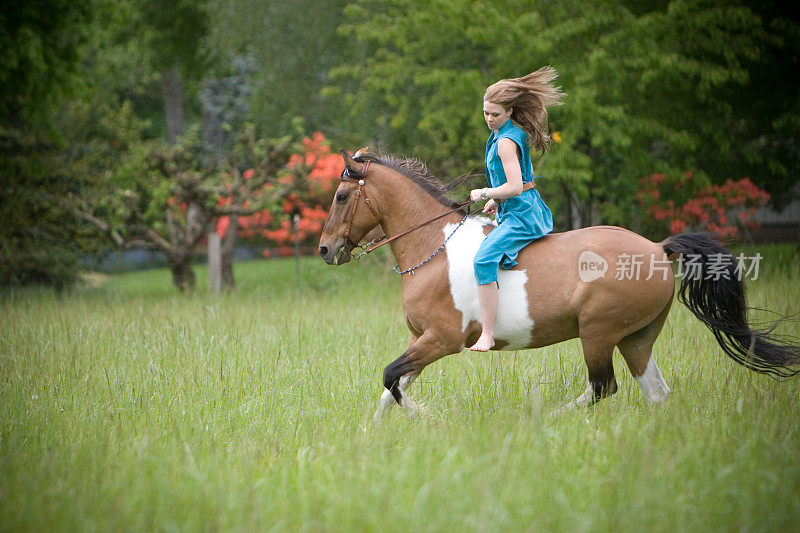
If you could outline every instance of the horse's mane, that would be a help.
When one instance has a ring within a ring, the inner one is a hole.
[[[422,162],[414,158],[400,158],[390,155],[382,155],[365,154],[357,156],[354,160],[362,163],[368,161],[390,168],[410,179],[441,204],[449,208],[458,208],[459,202],[446,196],[456,185],[460,185],[464,181],[457,179],[446,185],[437,179]]]

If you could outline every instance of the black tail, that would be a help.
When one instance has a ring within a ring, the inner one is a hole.
[[[800,365],[800,347],[789,343],[781,337],[770,334],[778,322],[763,330],[753,330],[748,323],[745,290],[737,261],[731,252],[705,234],[682,234],[670,237],[660,243],[667,254],[676,254],[684,259],[684,270],[678,298],[709,328],[725,353],[735,361],[754,371],[779,377],[788,377],[800,373],[800,368],[791,368]],[[713,261],[715,265],[711,273],[708,267]]]

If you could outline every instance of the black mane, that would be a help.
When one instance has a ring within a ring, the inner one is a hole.
[[[413,181],[436,200],[447,208],[455,208],[459,206],[459,202],[448,197],[447,194],[451,189],[438,180],[421,161],[412,158],[404,159],[389,155],[384,155],[378,156],[370,154],[363,154],[353,160],[362,163],[368,161],[387,167],[400,173]]]

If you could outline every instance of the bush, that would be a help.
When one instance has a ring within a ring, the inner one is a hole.
[[[295,191],[283,197],[281,201],[272,207],[238,219],[239,229],[238,237],[253,244],[258,244],[276,248],[278,256],[289,256],[294,254],[294,245],[298,238],[303,249],[315,249],[325,220],[332,195],[338,184],[338,179],[344,167],[341,156],[332,153],[322,132],[315,132],[311,138],[304,138],[300,150],[292,154],[286,167],[278,178],[278,183]],[[224,237],[229,225],[229,216],[218,217],[216,224],[217,232]],[[297,228],[292,228],[295,215],[299,217]],[[220,197],[220,204],[229,201]],[[264,188],[268,189],[273,186],[267,183]],[[268,256],[272,253],[265,250],[264,255]],[[248,170],[243,175],[247,178]],[[270,193],[265,189],[264,194]]]
[[[643,207],[648,216],[645,222],[646,230],[656,235],[679,234],[686,230],[703,232],[708,230],[724,238],[737,238],[741,227],[757,227],[759,222],[750,220],[757,207],[764,205],[769,201],[770,194],[758,188],[748,177],[737,181],[729,179],[722,185],[711,184],[695,178],[691,170],[674,175],[669,175],[661,173],[651,174],[640,179],[640,188],[636,195],[639,205]]]
[[[78,248],[70,235],[75,229],[68,216],[50,201],[51,197],[62,193],[67,185],[48,172],[48,158],[57,147],[39,137],[16,130],[0,128],[0,173],[2,180],[0,187],[0,285],[22,285],[34,283],[50,284],[61,288],[75,281],[78,271]]]

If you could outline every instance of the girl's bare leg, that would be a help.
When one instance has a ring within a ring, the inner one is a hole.
[[[498,297],[498,287],[496,281],[478,286],[478,294],[480,305],[482,324],[482,331],[481,335],[475,344],[468,349],[475,351],[488,351],[494,347],[494,328],[496,317]]]

